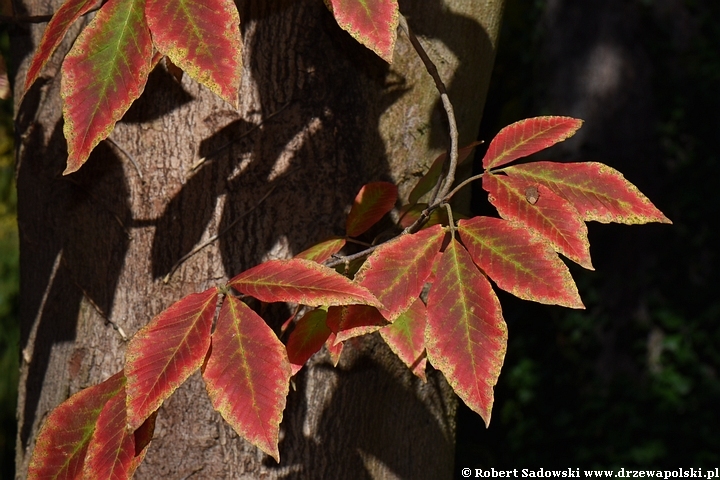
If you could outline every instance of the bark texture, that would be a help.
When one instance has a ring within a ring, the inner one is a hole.
[[[17,453],[18,478],[24,477],[37,432],[47,413],[74,392],[105,379],[122,368],[126,340],[163,309],[186,294],[208,288],[264,260],[289,256],[332,234],[343,234],[345,213],[361,184],[380,179],[399,182],[403,193],[445,146],[446,130],[432,81],[401,34],[392,68],[340,30],[321,1],[314,0],[248,0],[240,5],[245,68],[238,111],[233,109],[185,76],[179,83],[161,65],[153,71],[143,95],[77,174],[61,176],[67,155],[62,131],[59,72],[61,60],[80,29],[75,26],[39,81],[22,100],[17,99],[19,221],[21,236],[21,294],[22,350]],[[197,373],[161,407],[152,447],[135,478],[398,478],[427,479],[451,478],[453,465],[455,399],[441,375],[431,371],[427,385],[414,378],[377,336],[349,344],[337,370],[321,354],[295,379],[281,431],[280,466],[240,439],[212,409]],[[472,141],[477,130],[494,54],[502,2],[472,0],[400,2],[412,28],[425,39],[456,104],[462,143]],[[18,31],[12,39],[20,86],[31,51],[43,32],[40,26]],[[17,0],[16,14],[48,14],[58,7],[58,1]],[[220,231],[220,238],[173,270],[183,256]]]

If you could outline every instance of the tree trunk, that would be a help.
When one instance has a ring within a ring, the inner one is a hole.
[[[145,92],[77,174],[61,176],[67,156],[62,130],[58,66],[80,29],[74,27],[40,80],[17,105],[19,220],[21,240],[21,376],[18,410],[17,477],[24,478],[37,430],[48,412],[74,392],[107,378],[122,368],[126,340],[164,308],[189,293],[206,289],[264,260],[292,255],[330,235],[343,234],[345,213],[360,185],[378,178],[398,182],[404,195],[446,143],[446,127],[433,82],[401,33],[391,68],[339,29],[320,0],[248,0],[241,7],[245,69],[237,111],[185,76],[178,83],[161,64],[152,72]],[[335,370],[321,353],[295,378],[282,424],[279,465],[239,438],[210,406],[199,374],[195,375],[160,408],[154,440],[136,478],[390,478],[435,479],[452,477],[456,401],[441,374],[431,370],[426,385],[414,378],[376,335],[348,344]],[[475,139],[494,54],[502,2],[469,0],[401,2],[402,9],[436,61],[458,112],[462,144]],[[20,86],[33,48],[44,28],[33,27],[12,37]],[[37,15],[51,13],[60,1],[16,0],[15,14]],[[183,256],[218,233],[219,238],[173,270]],[[284,318],[280,307],[273,318]]]

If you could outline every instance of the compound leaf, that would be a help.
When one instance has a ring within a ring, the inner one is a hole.
[[[278,440],[279,428],[288,393],[291,370],[285,348],[262,318],[236,297],[227,296],[221,308],[215,331],[212,336],[212,347],[203,371],[206,388],[213,406],[239,435],[279,462]]]
[[[407,310],[399,315],[393,323],[380,329],[379,333],[392,350],[411,370],[416,375],[424,381],[426,381],[425,369],[426,365],[425,346],[425,339],[424,335],[427,323],[427,309],[420,299],[416,298]]]
[[[596,221],[604,223],[615,222],[627,224],[641,224],[651,222],[671,223],[669,219],[661,212],[632,184],[625,179],[621,173],[603,164],[595,162],[571,163],[536,162],[508,167],[504,171],[510,176],[524,181],[543,185],[572,204],[585,221]]]
[[[473,263],[470,256],[457,241],[453,239],[439,260],[435,282],[429,293],[427,309],[428,321],[425,337],[428,359],[437,369],[441,370],[454,390],[467,406],[479,414],[488,426],[493,402],[493,388],[497,381],[504,359],[507,343],[507,328],[502,317],[500,305],[489,282]]]
[[[346,31],[359,42],[373,51],[387,62],[391,64],[397,33],[397,29],[399,18],[399,12],[397,0],[325,0],[326,4],[333,14],[339,26]]]
[[[273,260],[263,263],[236,276],[228,284],[242,293],[250,295],[264,302],[293,302],[311,306],[330,305],[361,304],[380,306],[379,302],[370,291],[331,269],[312,261],[303,259],[291,259],[287,260]]]
[[[498,286],[520,298],[546,304],[555,304],[573,308],[584,308],[575,284],[567,267],[557,255],[550,245],[532,234],[522,225],[496,218],[484,217],[476,217],[469,220],[459,220],[459,232],[463,242],[474,261]]]
[[[195,80],[204,85],[220,97],[237,108],[242,66],[242,43],[239,26],[240,22],[237,8],[233,0],[147,0],[146,15],[156,48]]]
[[[345,245],[345,239],[341,237],[334,237],[317,244],[294,256],[294,258],[306,259],[314,261],[318,263],[322,263],[333,255],[340,251]]]
[[[76,171],[85,163],[94,147],[111,133],[116,123],[143,91],[149,74],[153,52],[151,35],[144,18],[144,0],[109,0],[97,13],[86,29],[82,32],[66,57],[62,67],[61,94],[64,101],[63,112],[65,122],[63,129],[68,145],[68,160],[64,175]]]
[[[24,91],[27,91],[38,78],[43,68],[63,39],[69,29],[75,21],[94,7],[98,2],[98,0],[66,0],[58,9],[52,17],[45,30],[42,38],[35,52],[28,68],[26,79],[24,86]]]
[[[388,182],[372,182],[363,186],[356,197],[346,222],[346,232],[349,237],[356,237],[363,233],[376,223],[393,208],[397,199],[398,191],[397,186]]]
[[[550,243],[554,249],[585,268],[592,270],[587,233],[587,227],[570,203],[543,185],[532,185],[518,179],[501,175],[485,174],[483,178],[483,187],[489,194],[489,199],[503,218],[520,222],[528,227]],[[532,191],[533,197],[528,197],[528,191]]]
[[[355,281],[372,292],[384,306],[379,310],[390,323],[401,313],[406,310],[419,295],[431,271],[435,256],[440,250],[445,233],[441,225],[436,225],[413,234],[402,235],[382,245],[376,249],[362,266],[355,277]]]
[[[76,479],[81,478],[87,451],[99,417],[108,401],[118,395],[125,383],[123,372],[119,372],[100,384],[85,389],[72,396],[53,410],[49,415],[38,435],[35,447],[29,464],[28,479]]]
[[[286,347],[288,357],[292,370],[292,375],[295,375],[304,365],[311,356],[320,350],[332,332],[326,323],[327,311],[320,309],[314,309],[307,313],[301,318],[297,322],[294,329],[291,333],[287,342]]]
[[[217,288],[211,288],[203,292],[189,295],[174,304],[151,320],[146,326],[139,330],[130,342],[126,352],[126,360],[128,424],[134,431],[195,371],[201,366],[210,346],[210,335],[217,302],[218,292]]]
[[[349,305],[347,306],[335,306],[329,308],[326,322],[329,328],[335,336],[333,345],[343,342],[348,339],[376,331],[389,323],[375,307],[363,305]]]
[[[483,159],[483,165],[485,169],[501,166],[522,157],[528,156],[551,146],[572,136],[582,125],[582,120],[567,117],[553,116],[543,116],[522,120],[503,128],[491,142]]]

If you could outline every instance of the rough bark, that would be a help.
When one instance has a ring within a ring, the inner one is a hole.
[[[116,127],[109,142],[102,142],[79,173],[62,177],[66,155],[59,94],[59,66],[79,28],[74,29],[37,84],[17,106],[19,219],[21,238],[21,378],[18,417],[17,476],[23,479],[37,430],[48,412],[72,393],[104,379],[122,368],[126,339],[174,301],[191,292],[202,290],[266,259],[291,255],[332,234],[343,234],[344,212],[362,183],[380,178],[399,182],[403,193],[444,146],[445,130],[432,82],[402,35],[391,68],[339,29],[321,1],[249,0],[241,5],[245,70],[237,112],[185,76],[179,84],[161,65],[152,72],[146,91]],[[441,375],[431,371],[427,385],[413,377],[378,338],[371,336],[348,347],[337,370],[321,354],[295,380],[282,425],[280,466],[238,437],[211,408],[199,375],[194,376],[161,407],[153,444],[136,478],[451,478],[453,464],[455,399]],[[462,143],[475,137],[493,59],[502,2],[424,0],[400,5],[412,25],[427,41],[459,111]],[[42,33],[42,26],[17,31],[13,39],[20,86],[30,53]],[[57,1],[17,0],[17,14],[47,14],[59,6]],[[163,280],[182,256],[218,232],[226,233],[180,266],[166,285]],[[196,171],[191,168],[203,156],[207,159]]]

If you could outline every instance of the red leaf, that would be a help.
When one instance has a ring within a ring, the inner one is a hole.
[[[50,413],[38,436],[30,462],[28,476],[28,480],[43,479],[77,479],[81,477],[87,450],[100,415],[107,402],[118,394],[125,383],[123,372],[119,372],[102,383],[80,391],[61,404]]]
[[[399,14],[397,0],[325,0],[340,27],[348,32],[353,38],[373,51],[387,62],[391,64],[396,39]]]
[[[212,348],[203,372],[206,388],[213,406],[238,434],[279,462],[278,440],[279,428],[288,393],[291,370],[285,348],[262,318],[241,301],[231,296],[227,296],[221,309],[212,341]]]
[[[329,354],[332,363],[334,367],[337,367],[342,351],[343,351],[344,343],[342,342],[335,343],[336,339],[336,335],[332,332],[325,344]]]
[[[382,328],[379,333],[392,350],[417,376],[426,381],[425,369],[426,365],[425,346],[425,339],[424,334],[427,323],[427,309],[420,299],[416,298],[409,308],[399,316],[392,324]]]
[[[398,193],[397,186],[388,182],[373,182],[363,186],[356,197],[346,222],[346,232],[349,237],[356,237],[363,233],[376,223],[386,214],[394,208]]]
[[[574,163],[536,162],[509,167],[504,170],[508,175],[530,183],[542,184],[572,204],[585,221],[596,221],[604,223],[615,222],[629,224],[639,224],[651,222],[672,223],[632,184],[625,179],[621,173],[603,164],[594,162]]]
[[[126,390],[124,384],[119,392],[108,401],[99,416],[93,436],[88,449],[83,470],[83,480],[95,479],[99,480],[131,478],[144,457],[149,441],[142,447],[136,456],[136,452],[141,445],[136,445],[137,437],[135,433],[127,429],[126,402]],[[149,433],[152,437],[152,432],[142,432],[143,437]],[[152,426],[154,430],[154,418],[153,416]]]
[[[491,142],[483,159],[483,165],[485,169],[501,166],[522,157],[527,156],[547,148],[572,136],[582,126],[582,120],[567,117],[545,116],[522,120],[503,128]]]
[[[98,12],[86,29],[82,32],[66,57],[62,67],[61,94],[64,101],[64,132],[68,145],[67,167],[64,174],[72,173],[82,166],[95,146],[109,135],[117,122],[143,91],[149,74],[153,52],[152,41],[144,16],[144,0],[109,0]]]
[[[489,425],[493,400],[493,388],[497,381],[505,356],[507,341],[507,329],[501,313],[500,305],[489,282],[473,263],[469,255],[454,239],[440,258],[436,280],[429,294],[427,310],[428,322],[425,337],[429,361],[442,372],[459,397]]]
[[[292,375],[295,375],[304,365],[312,355],[320,350],[332,332],[328,327],[326,323],[327,312],[321,309],[314,309],[306,314],[298,321],[287,342],[286,348],[288,356],[292,369]]]
[[[366,261],[355,276],[355,281],[372,292],[385,307],[379,310],[391,323],[401,313],[406,310],[419,295],[431,271],[436,253],[440,250],[445,233],[441,226],[437,225],[412,234],[402,235],[378,247]]]
[[[428,204],[422,203],[411,205],[405,205],[400,212],[400,219],[399,224],[402,228],[406,228],[413,224],[421,215],[423,211],[428,207]],[[422,228],[427,228],[436,225],[448,225],[447,211],[443,208],[438,208],[433,210],[427,221]]]
[[[296,255],[294,258],[306,259],[314,261],[318,263],[322,263],[333,255],[340,251],[345,245],[345,239],[341,237],[334,237],[319,243]]]
[[[543,185],[534,186],[517,179],[501,175],[485,174],[483,178],[483,188],[490,194],[489,199],[503,218],[520,222],[530,228],[540,236],[551,243],[554,249],[587,269],[593,270],[590,258],[589,243],[587,236],[587,227],[571,204],[551,191]],[[533,202],[526,195],[529,188],[538,195],[532,198]]]
[[[474,261],[498,286],[520,298],[547,304],[555,304],[575,308],[584,308],[575,284],[567,267],[550,246],[529,232],[524,226],[500,219],[487,217],[476,217],[469,220],[460,220],[459,231],[463,242]]]
[[[388,321],[380,314],[376,308],[363,305],[348,305],[350,306],[332,307],[329,308],[326,322],[329,328],[335,335],[333,346],[348,339],[376,331],[388,324]]]
[[[218,292],[217,288],[212,288],[200,293],[192,294],[175,303],[155,317],[133,337],[126,350],[126,361],[128,424],[134,431],[195,371],[201,366],[210,345],[211,328],[217,302]]]
[[[425,194],[433,190],[442,172],[442,168],[447,158],[447,152],[444,152],[436,158],[427,172],[418,182],[409,194],[409,204],[413,205]],[[476,141],[458,150],[458,164],[462,164],[469,156],[475,147],[484,142],[480,141]]]
[[[333,270],[310,260],[297,259],[274,260],[263,263],[244,272],[233,278],[228,284],[242,293],[252,296],[264,302],[293,302],[311,306],[330,305],[361,304],[380,306],[378,300],[365,288],[354,283],[347,278]]]
[[[191,77],[237,108],[242,66],[242,43],[239,27],[240,21],[237,8],[232,0],[147,0],[146,11],[147,19],[156,48]]]
[[[28,69],[24,89],[25,92],[29,89],[39,76],[43,68],[63,39],[69,29],[75,21],[94,7],[98,2],[98,0],[66,0],[53,15],[34,54]]]

